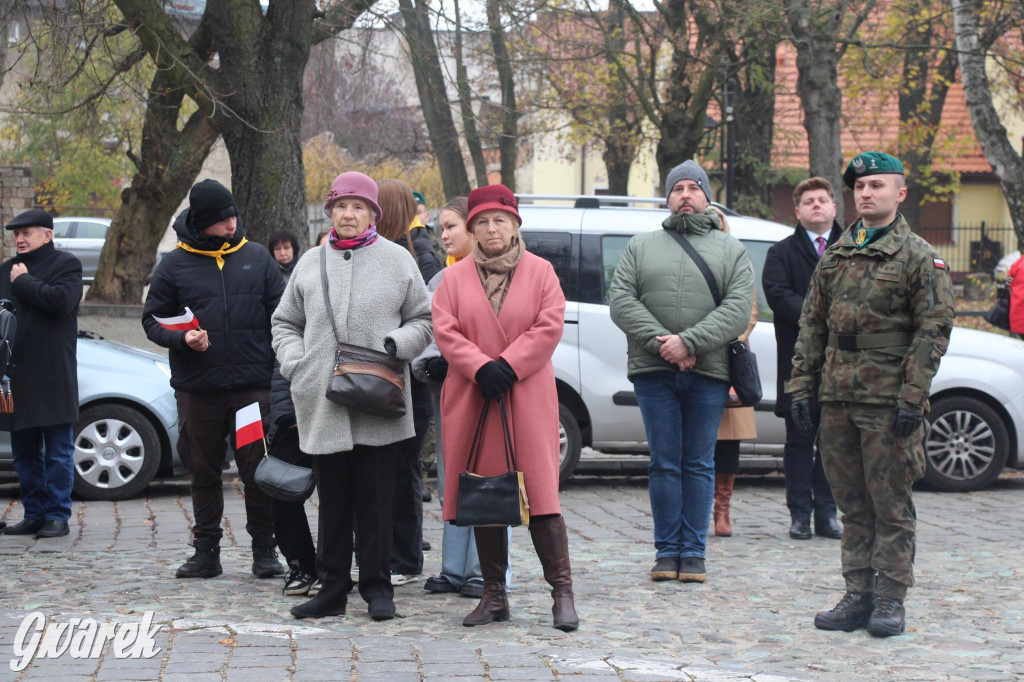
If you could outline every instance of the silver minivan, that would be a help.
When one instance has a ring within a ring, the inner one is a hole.
[[[608,453],[647,453],[646,437],[631,382],[626,378],[626,336],[611,322],[607,297],[614,270],[629,238],[638,233],[658,229],[668,213],[664,208],[594,207],[596,197],[585,197],[591,208],[520,203],[523,238],[529,250],[553,263],[567,300],[563,337],[553,359],[560,404],[562,481],[568,480],[577,466],[583,445]],[[1024,466],[1024,342],[970,329],[955,328],[949,349],[932,384],[930,426],[926,444],[928,467],[926,478],[934,487],[947,490],[972,490],[990,484],[1006,466]],[[741,444],[745,464],[761,459],[774,468],[785,443],[785,423],[773,413],[776,397],[776,346],[771,312],[761,286],[761,274],[769,247],[792,233],[791,226],[732,214],[728,218],[731,233],[745,245],[754,268],[758,287],[758,321],[749,340],[757,357],[764,397],[756,409],[758,438]]]

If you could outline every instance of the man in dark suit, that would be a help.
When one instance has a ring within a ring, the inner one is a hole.
[[[775,414],[785,419],[786,435],[783,462],[787,493],[787,500],[792,522],[789,533],[793,539],[811,539],[811,512],[814,516],[814,531],[821,536],[840,540],[842,532],[836,520],[836,505],[814,442],[814,435],[817,431],[818,406],[814,401],[815,428],[810,435],[804,435],[796,428],[791,415],[790,397],[784,391],[784,383],[790,376],[801,311],[813,271],[826,248],[836,242],[843,230],[835,218],[837,211],[832,186],[825,178],[813,177],[799,183],[794,191],[794,203],[798,222],[793,235],[772,246],[768,251],[763,272],[763,286],[767,301],[774,313],[774,326],[777,343],[777,395]]]

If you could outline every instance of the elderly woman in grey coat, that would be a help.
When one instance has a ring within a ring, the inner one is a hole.
[[[374,180],[358,172],[346,172],[336,177],[323,207],[333,226],[327,245],[311,249],[298,262],[273,318],[273,345],[284,377],[290,380],[301,450],[312,456],[320,505],[317,569],[324,586],[314,598],[290,609],[295,618],[315,618],[345,613],[351,582],[354,519],[359,543],[359,591],[373,620],[386,620],[395,616],[390,570],[392,539],[392,505],[397,443],[414,435],[408,367],[404,368],[406,415],[396,418],[374,416],[328,402],[325,393],[336,346],[320,274],[320,258],[326,257],[331,307],[340,341],[386,352],[408,364],[431,342],[431,315],[429,297],[415,261],[405,248],[377,237],[375,225],[381,214]]]

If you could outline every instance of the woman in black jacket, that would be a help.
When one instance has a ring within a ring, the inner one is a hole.
[[[430,392],[427,385],[411,377],[411,387],[415,436],[398,444],[401,454],[397,462],[393,509],[393,546],[391,563],[392,583],[398,585],[418,580],[423,568],[421,450],[432,414]],[[395,180],[378,181],[378,199],[383,215],[377,224],[378,234],[384,238],[405,246],[416,260],[425,285],[441,270],[441,264],[434,252],[425,228],[416,217],[416,205],[411,189],[406,183]]]

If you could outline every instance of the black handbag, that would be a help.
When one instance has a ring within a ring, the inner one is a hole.
[[[460,526],[499,527],[529,525],[529,506],[522,472],[515,470],[515,460],[504,399],[499,397],[498,402],[500,410],[503,433],[503,444],[507,468],[507,472],[490,478],[473,473],[482,445],[484,427],[491,400],[485,402],[474,436],[465,472],[459,475],[458,494],[454,524]]]
[[[985,314],[984,319],[990,324],[998,328],[1006,330],[1010,329],[1009,315],[1010,311],[1010,289],[1008,284],[1001,284],[997,287],[996,294],[996,301],[993,307]]]
[[[738,339],[728,342],[729,372],[731,385],[743,406],[755,406],[762,400],[763,393],[755,354],[746,343]],[[676,231],[666,230],[680,244],[697,266],[705,279],[716,306],[721,305],[721,297],[716,283],[705,262],[685,237]]]
[[[404,392],[404,367],[401,361],[386,353],[340,341],[330,301],[326,265],[326,246],[320,253],[321,278],[325,303],[337,345],[333,367],[326,392],[327,399],[341,406],[376,416],[397,418],[406,415],[406,406]]]
[[[314,470],[289,463],[265,453],[257,466],[254,476],[256,482],[263,492],[271,497],[288,502],[303,502],[310,497],[315,487]]]

